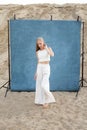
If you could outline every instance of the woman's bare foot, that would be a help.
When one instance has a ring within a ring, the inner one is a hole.
[[[49,107],[48,103],[44,103],[46,104],[43,104],[43,108],[49,108]]]

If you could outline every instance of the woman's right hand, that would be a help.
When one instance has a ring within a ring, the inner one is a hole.
[[[35,73],[34,77],[35,81],[37,77],[37,73]]]

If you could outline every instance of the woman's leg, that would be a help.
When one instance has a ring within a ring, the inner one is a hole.
[[[54,97],[50,91],[50,85],[49,81],[50,73],[50,65],[44,65],[43,70],[43,76],[41,84],[42,89],[43,89],[45,101],[44,100],[44,104],[49,104],[47,103],[55,102],[55,98]]]
[[[37,68],[37,72],[36,85],[35,98],[35,104],[43,104],[43,92],[41,87],[42,75],[42,68],[40,64],[38,64]]]
[[[36,85],[35,98],[35,103],[37,104],[41,104],[42,102],[41,88],[41,82],[42,78],[41,67],[39,64],[37,67],[37,72]]]

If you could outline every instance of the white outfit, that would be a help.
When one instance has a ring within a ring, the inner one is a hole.
[[[54,97],[50,91],[50,85],[49,81],[50,73],[50,65],[48,64],[44,64],[38,63],[37,66],[37,71],[36,86],[35,99],[35,103],[38,104],[42,104],[47,103],[56,102]],[[38,54],[39,61],[46,61],[50,60],[50,56],[47,51],[48,50],[40,50],[39,49]]]
[[[38,53],[38,58],[40,62],[45,61],[50,61],[50,56],[47,51],[46,49],[42,50],[39,50]]]

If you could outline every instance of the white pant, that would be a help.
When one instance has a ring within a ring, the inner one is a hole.
[[[36,105],[37,104],[41,104],[55,102],[55,98],[54,97],[50,91],[50,85],[49,81],[50,73],[50,65],[48,64],[40,64],[40,62],[37,66],[37,72],[36,85],[35,100]]]

